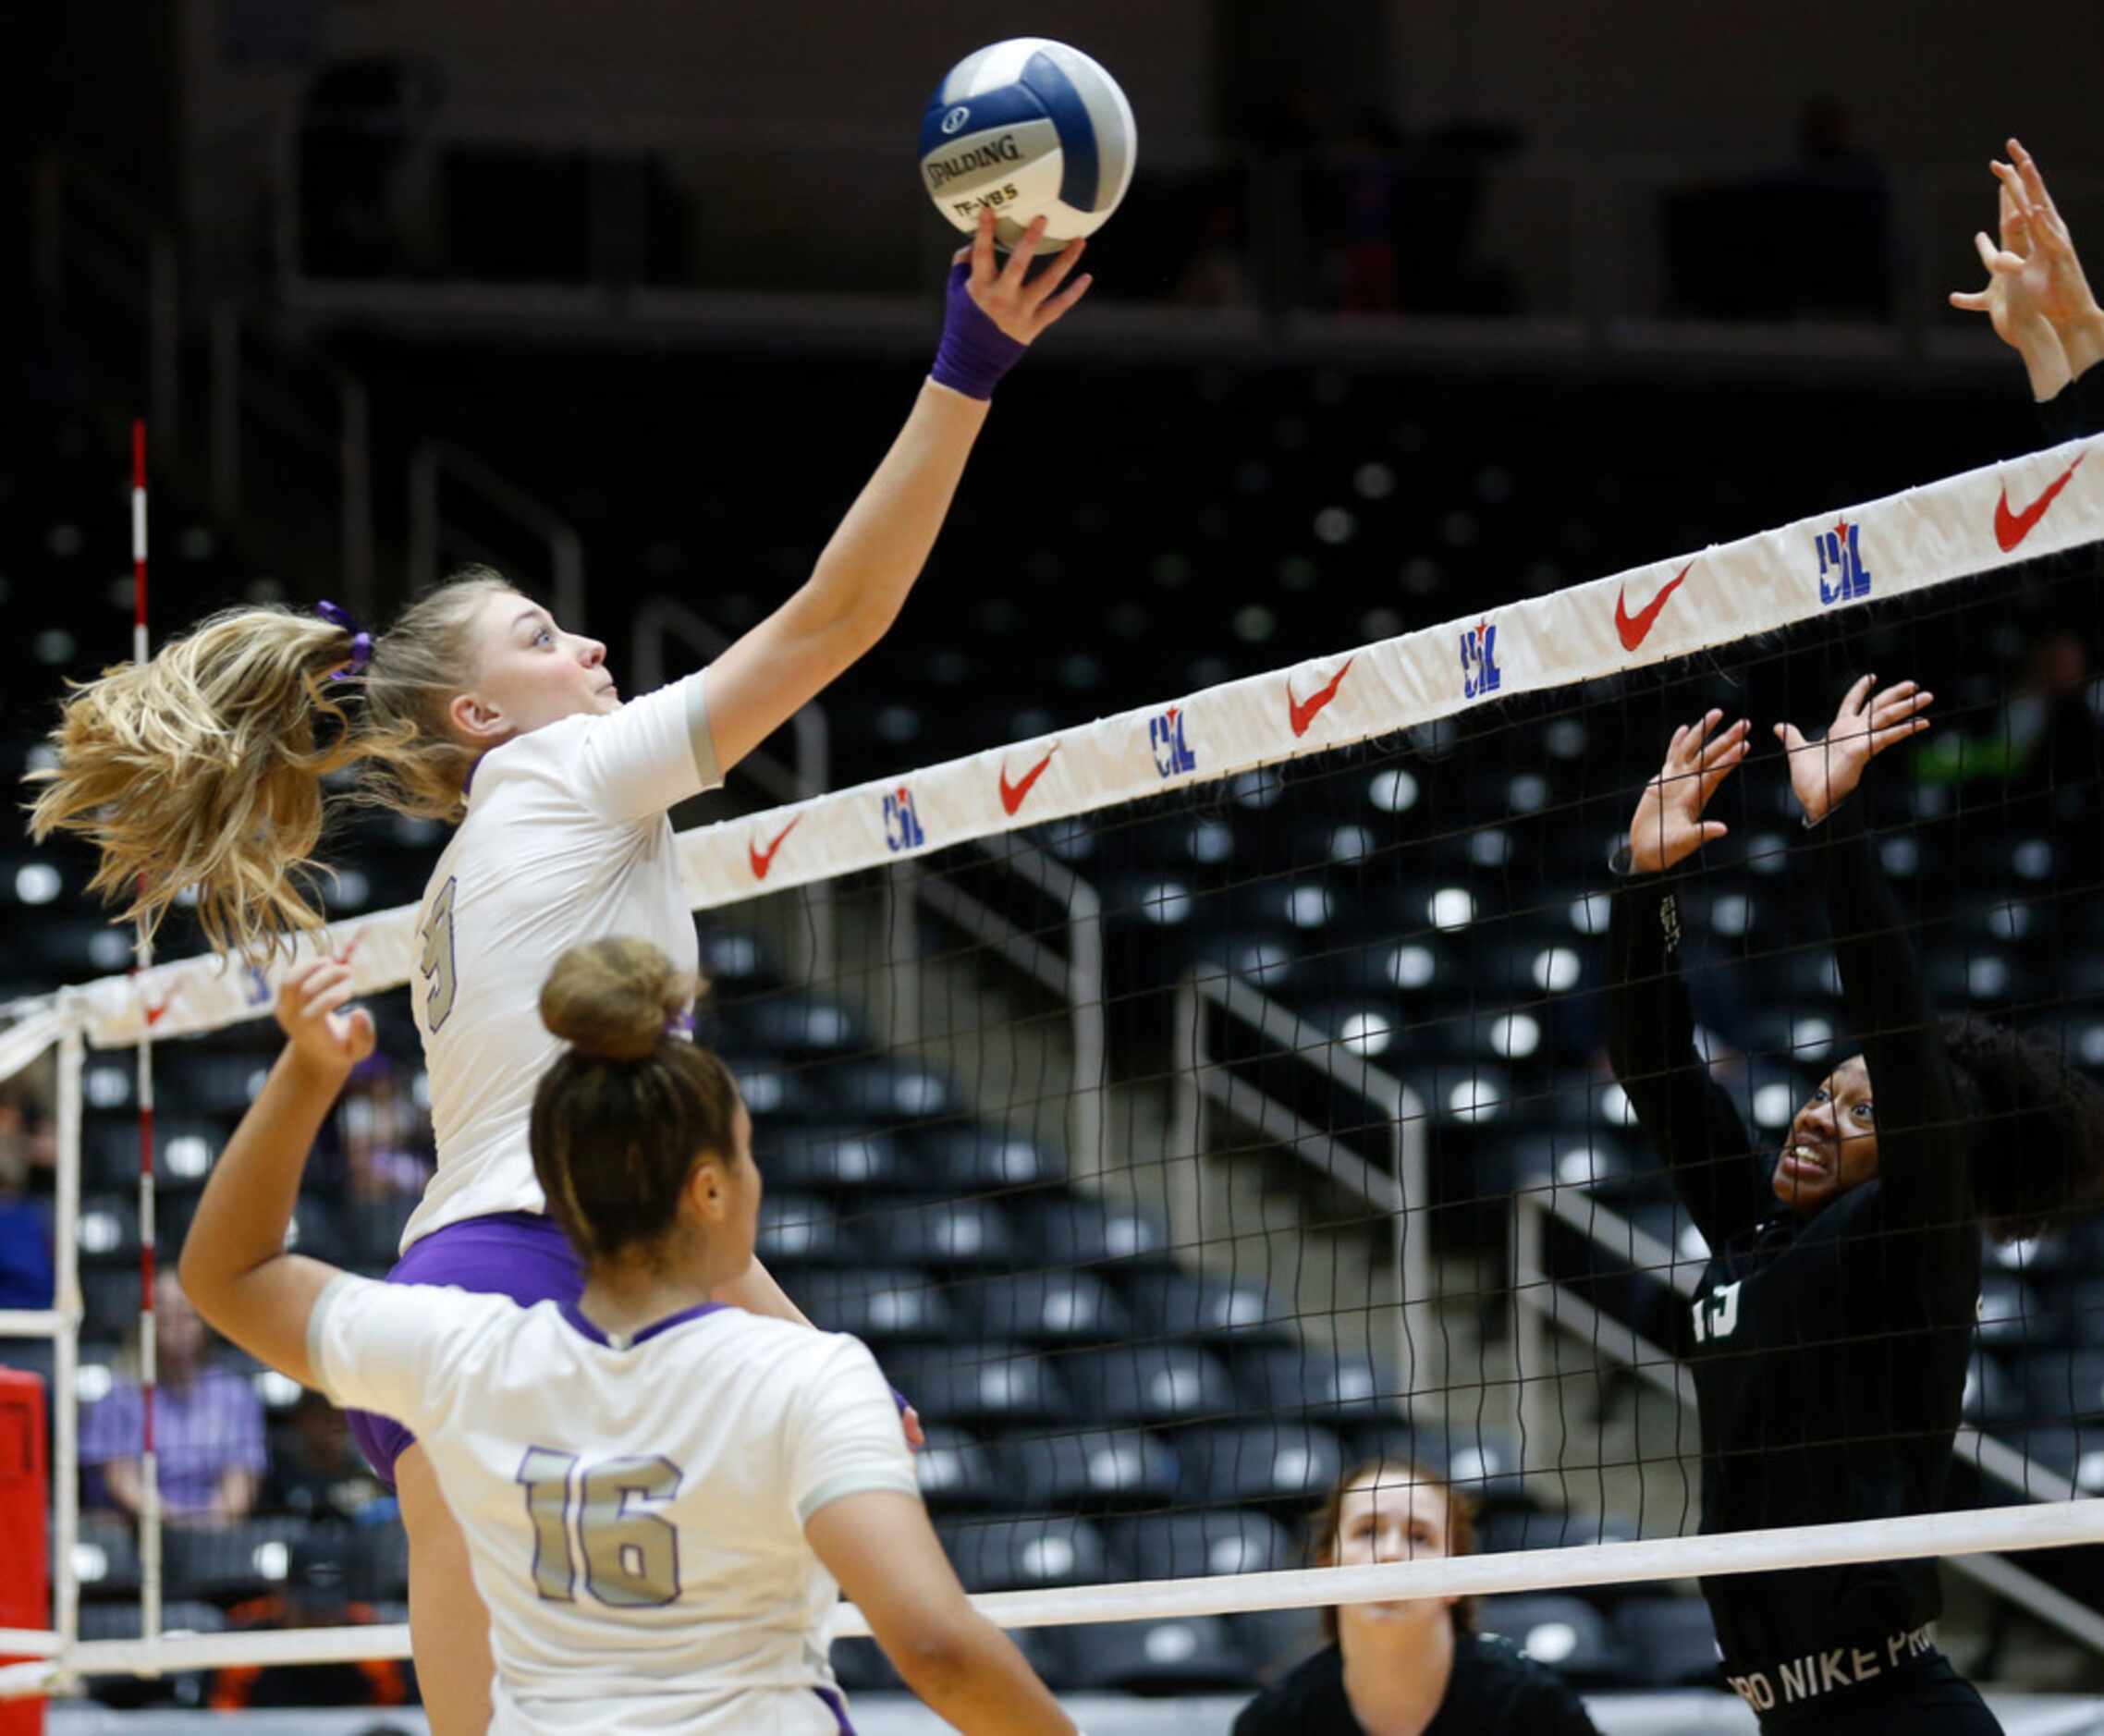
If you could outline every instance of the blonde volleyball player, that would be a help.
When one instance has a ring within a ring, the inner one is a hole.
[[[421,905],[414,1007],[431,1082],[438,1172],[407,1229],[396,1278],[537,1302],[574,1300],[581,1281],[574,1254],[552,1224],[527,1151],[532,1093],[557,1048],[532,1011],[541,984],[564,947],[601,935],[643,935],[689,971],[699,961],[666,811],[719,778],[874,644],[897,617],[941,525],[1000,375],[1086,291],[1074,242],[1033,278],[1028,268],[1040,224],[998,268],[988,220],[952,269],[938,356],[900,434],[826,545],[809,581],[707,669],[623,704],[597,642],[572,633],[486,568],[428,594],[375,640],[326,604],[321,616],[249,607],[214,617],[142,665],[121,666],[71,695],[53,740],[59,755],[31,817],[39,838],[60,827],[86,834],[102,851],[94,886],[153,923],[187,892],[216,947],[253,947],[319,920],[300,884],[321,836],[324,775],[357,767],[374,797],[401,812],[459,822]],[[420,1678],[437,1736],[465,1736],[485,1727],[490,1660],[465,1548],[423,1448],[394,1420],[353,1419],[373,1469],[397,1485],[410,1542],[410,1614]],[[728,1282],[720,1299],[800,1319],[788,1300],[756,1264]]]
[[[294,1379],[412,1426],[466,1537],[495,1645],[492,1731],[517,1736],[679,1730],[687,1736],[837,1736],[852,1729],[826,1658],[827,1616],[844,1587],[906,1681],[952,1725],[989,1736],[1073,1736],[1074,1728],[1009,1641],[968,1605],[929,1522],[888,1390],[869,1351],[857,1340],[727,1306],[715,1299],[751,1266],[762,1183],[751,1154],[751,1121],[722,1060],[677,1033],[697,985],[650,941],[603,937],[563,953],[537,999],[557,1054],[532,1095],[531,1160],[552,1215],[583,1266],[577,1298],[523,1307],[508,1297],[361,1278],[282,1250],[310,1146],[352,1068],[373,1045],[370,1015],[348,1008],[349,969],[333,960],[302,966],[281,991],[277,1016],[289,1040],[211,1177],[180,1259],[180,1278],[202,1314],[230,1339]]]

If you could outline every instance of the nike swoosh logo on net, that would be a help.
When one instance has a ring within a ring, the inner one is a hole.
[[[2065,471],[2049,485],[2032,505],[2021,513],[2011,513],[2005,484],[1997,504],[1994,526],[1998,544],[2004,553],[2012,552],[2022,544],[2043,518],[2086,457],[2085,453],[2077,456]]]
[[[1326,685],[1309,695],[1305,701],[1296,700],[1292,692],[1290,677],[1287,685],[1290,725],[1294,737],[1304,735],[1314,719],[1334,698],[1356,658],[1348,658]]]
[[[1625,593],[1619,590],[1615,616],[1616,628],[1621,643],[1626,651],[1637,650],[1648,635],[1666,603],[1692,570],[1693,562],[1663,587],[1647,605],[1633,617],[1626,612]]]
[[[802,815],[799,814],[791,819],[764,851],[749,839],[749,854],[751,866],[755,878],[765,879],[781,845],[801,822]]]
[[[1000,799],[1005,812],[1011,816],[1016,813],[1036,782],[1047,767],[1057,749],[1056,745],[1015,784],[1010,783],[1004,764],[1000,769],[998,783]]]

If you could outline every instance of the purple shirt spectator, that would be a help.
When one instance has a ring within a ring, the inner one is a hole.
[[[260,1479],[267,1465],[262,1403],[246,1379],[225,1369],[202,1368],[180,1387],[161,1384],[155,1394],[155,1439],[161,1499],[170,1516],[199,1516],[211,1510],[227,1469],[240,1469]],[[78,1455],[84,1468],[141,1457],[143,1409],[141,1388],[124,1382],[82,1414]]]

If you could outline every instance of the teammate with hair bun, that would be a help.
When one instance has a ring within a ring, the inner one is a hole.
[[[527,1151],[532,1094],[558,1046],[532,1013],[542,983],[565,947],[597,935],[642,935],[691,972],[699,955],[667,810],[720,778],[872,646],[891,626],[926,560],[1003,373],[1085,292],[1077,240],[1031,277],[1038,225],[997,268],[989,216],[953,263],[939,353],[902,431],[798,591],[708,667],[623,705],[598,642],[569,632],[490,568],[472,568],[414,604],[377,640],[329,604],[318,614],[246,607],[212,617],[143,664],[121,665],[71,694],[53,738],[58,755],[31,815],[35,836],[73,829],[100,847],[95,887],[152,926],[187,892],[214,946],[258,950],[322,923],[304,886],[323,828],[323,776],[355,769],[368,799],[402,813],[458,822],[419,910],[414,1008],[431,1082],[438,1170],[406,1229],[395,1278],[536,1302],[575,1300],[581,1280],[575,1253],[552,1224]],[[422,1446],[395,1420],[367,1413],[352,1424],[373,1469],[398,1487],[410,1545],[410,1620],[421,1680],[436,1736],[466,1736],[486,1726],[491,1668],[463,1541]],[[801,1320],[756,1262],[728,1278],[718,1299]]]
[[[276,1012],[288,1041],[212,1175],[181,1255],[180,1278],[202,1314],[238,1344],[299,1382],[414,1426],[466,1537],[495,1651],[491,1730],[500,1736],[595,1736],[678,1730],[685,1736],[837,1736],[851,1727],[825,1657],[829,1613],[844,1587],[909,1686],[960,1730],[994,1736],[1074,1736],[1074,1728],[1009,1639],[970,1608],[929,1522],[889,1392],[865,1346],[713,1300],[751,1265],[762,1183],[751,1154],[751,1119],[721,1059],[674,1031],[690,1010],[697,981],[642,939],[604,937],[564,952],[539,995],[540,1018],[564,1048],[535,1086],[530,1117],[532,1170],[584,1273],[577,1297],[523,1307],[508,1297],[358,1278],[282,1248],[310,1147],[353,1067],[373,1050],[371,1016],[349,1007],[350,971],[333,960],[303,965],[285,984]]]
[[[1700,1060],[1678,957],[1682,932],[1675,870],[1727,828],[1702,814],[1748,750],[1748,726],[1715,712],[1678,729],[1616,852],[1609,970],[1609,1054],[1616,1076],[1710,1252],[1694,1310],[1692,1362],[1703,1441],[1702,1532],[1706,1534],[1934,1512],[1941,1509],[1979,1296],[1981,1222],[1998,1236],[2029,1235],[2098,1204],[2104,1169],[2104,1092],[2041,1045],[1976,1019],[1939,1023],[1854,792],[1872,757],[1924,729],[1932,696],[1906,681],[1878,691],[1871,676],[1853,682],[1823,741],[1778,725],[1804,822],[1797,845],[1824,896],[1848,1017],[1861,1043],[1796,1113],[1780,1155],[1755,1149],[1729,1096]],[[1815,1736],[1993,1736],[2001,1726],[1933,1642],[1941,1599],[1933,1559],[1717,1576],[1703,1582],[1729,1680],[1768,1728]]]

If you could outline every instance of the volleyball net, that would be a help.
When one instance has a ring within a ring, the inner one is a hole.
[[[1583,585],[679,837],[712,984],[698,1032],[733,1064],[755,1124],[765,1261],[816,1323],[862,1337],[927,1424],[921,1484],[968,1590],[1046,1658],[1103,1682],[1238,1681],[1308,1643],[1306,1610],[1352,1599],[1479,1595],[1581,1681],[1701,1680],[1705,1659],[1647,1638],[1689,1576],[1939,1555],[2085,1646],[2103,1644],[2104,1476],[2104,1220],[1988,1248],[1942,1506],[1879,1519],[1697,1536],[1702,1481],[1719,1471],[1695,1425],[1689,1353],[1729,1326],[1695,1289],[1708,1253],[1607,1059],[1608,856],[1677,727],[1713,708],[1755,721],[1755,751],[1710,807],[1731,829],[1679,878],[1680,957],[1704,1064],[1759,1151],[1780,1152],[1801,1106],[1853,1047],[1825,914],[1808,884],[1777,721],[1818,735],[1858,674],[1933,689],[1933,729],[1877,760],[1858,798],[1938,1009],[2017,1027],[2076,1070],[2104,1070],[2104,689],[2088,661],[2103,642],[2104,467],[2067,446]],[[67,1674],[404,1656],[402,1538],[383,1494],[343,1461],[340,1418],[236,1357],[200,1425],[157,1451],[165,1547],[146,1549],[119,1497],[141,1420],[121,1339],[139,1302],[136,1090],[124,1049],[150,1034],[160,1057],[153,1200],[165,1258],[275,1044],[265,1016],[281,970],[190,958],[66,989],[0,1032],[0,1075],[57,1057],[56,1307],[0,1316],[54,1385],[52,1627],[0,1633],[17,1692]],[[381,1272],[429,1163],[409,1007],[427,837],[379,825],[340,849],[331,941],[381,1019],[384,1054],[353,1082],[301,1195],[300,1247]],[[1306,1521],[1349,1468],[1402,1461],[1474,1498],[1478,1552],[1464,1559],[1307,1568]],[[1813,1473],[1896,1439],[1898,1418],[1835,1394],[1830,1418],[1795,1419],[1775,1449]],[[1156,1655],[1058,1652],[1058,1628],[1177,1619],[1184,1637]],[[214,1632],[252,1620],[312,1592],[299,1632]],[[1927,1339],[1896,1333],[1887,1387],[1921,1376]],[[839,1647],[850,1687],[885,1681],[879,1662]],[[241,1517],[223,1511],[230,1471],[249,1478]],[[312,1623],[316,1597],[366,1623]]]

